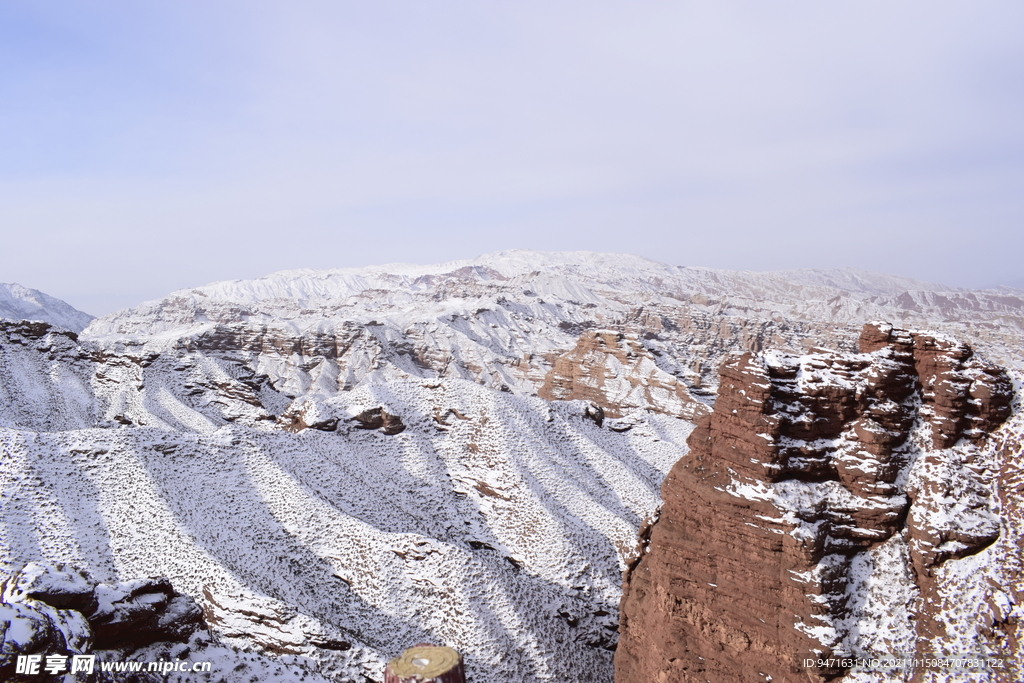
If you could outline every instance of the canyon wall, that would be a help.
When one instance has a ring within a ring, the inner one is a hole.
[[[817,352],[802,356],[770,352],[733,357],[721,367],[719,396],[712,415],[701,420],[688,440],[691,452],[675,465],[663,484],[660,516],[642,529],[639,552],[625,574],[616,665],[616,683],[828,680],[847,673],[843,667],[805,667],[805,658],[939,652],[945,635],[935,570],[949,559],[966,557],[992,544],[1001,533],[991,463],[986,460],[985,439],[1011,415],[1012,383],[1004,371],[975,357],[970,347],[949,338],[899,330],[887,324],[869,324],[860,335],[860,353]]]

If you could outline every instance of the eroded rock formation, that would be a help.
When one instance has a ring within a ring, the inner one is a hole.
[[[802,357],[770,352],[744,355],[725,362],[720,371],[720,392],[713,414],[699,422],[689,440],[691,453],[676,464],[663,484],[661,518],[641,532],[640,553],[625,574],[616,669],[616,683],[826,680],[844,671],[803,667],[803,658],[861,653],[873,646],[915,651],[940,635],[909,611],[915,603],[927,608],[933,569],[950,558],[973,554],[994,541],[1000,531],[992,491],[976,468],[977,443],[1009,416],[1013,387],[1003,370],[977,359],[967,345],[946,338],[899,330],[885,323],[865,326],[858,354],[813,353]],[[886,606],[903,621],[879,623],[869,589],[886,580],[907,599]]]
[[[405,430],[405,426],[400,417],[389,413],[382,407],[376,407],[362,412],[353,418],[356,428],[367,430],[380,430],[383,434],[390,435],[394,435],[400,433]]]
[[[0,598],[0,675],[5,680],[13,680],[16,657],[23,654],[68,655],[106,649],[127,651],[161,641],[185,641],[198,629],[204,628],[201,610],[191,598],[176,592],[166,578],[145,578],[109,585],[96,582],[86,573],[68,565],[30,563],[3,583]]]
[[[647,408],[685,419],[694,420],[708,412],[706,406],[693,398],[684,383],[658,366],[652,353],[636,336],[614,331],[605,330],[582,333],[572,351],[556,356],[537,395],[548,400],[588,400],[601,407],[605,416],[616,418],[631,410]]]

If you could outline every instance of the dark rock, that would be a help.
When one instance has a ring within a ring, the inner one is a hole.
[[[389,435],[394,435],[404,431],[406,427],[399,416],[390,414],[382,410],[382,433]]]
[[[55,564],[29,563],[10,580],[3,596],[4,602],[19,602],[30,599],[39,601],[60,609],[72,609],[85,614],[90,614],[95,611],[97,604],[95,590],[98,584],[86,572],[67,564],[61,563]]]
[[[383,415],[384,411],[381,407],[377,407],[363,411],[352,418],[356,423],[357,429],[374,430],[379,429],[383,427],[384,421]]]
[[[604,421],[605,416],[605,412],[601,406],[593,403],[584,408],[584,416],[594,422],[599,427],[601,427]]]
[[[351,419],[357,423],[355,426],[359,429],[375,430],[378,429],[383,433],[387,435],[394,435],[404,431],[406,427],[399,416],[390,414],[381,407],[365,410]]]
[[[167,578],[148,578],[129,581],[114,586],[100,585],[96,590],[99,606],[93,614],[87,615],[94,634],[94,643],[97,648],[128,647],[137,647],[158,641],[184,641],[195,631],[202,626],[202,611],[190,597],[175,592]]]
[[[41,602],[28,599],[24,602],[0,602],[0,680],[11,680],[13,676],[17,656],[21,654],[61,654],[66,655],[83,652],[90,642],[91,633],[87,624],[81,614],[72,610],[60,610]]]
[[[42,651],[27,648],[46,647],[57,653],[68,651],[80,652],[89,644],[98,649],[132,649],[162,641],[184,641],[195,631],[204,627],[201,610],[190,597],[176,592],[166,578],[137,579],[112,586],[96,582],[85,572],[65,564],[30,563],[4,583],[1,607],[9,626],[15,618],[23,629],[0,628],[8,636],[18,633],[30,635],[26,638],[19,636],[21,645],[15,646],[5,640],[5,653]]]

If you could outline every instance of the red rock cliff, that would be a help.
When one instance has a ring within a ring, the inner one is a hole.
[[[929,490],[927,458],[942,458],[942,450],[960,442],[963,453],[1009,416],[1012,385],[1003,371],[974,357],[968,345],[872,323],[863,329],[859,354],[814,353],[801,357],[769,352],[732,358],[722,365],[719,396],[712,415],[701,420],[688,441],[692,452],[677,463],[663,484],[660,518],[642,531],[639,555],[625,575],[615,682],[640,683],[828,680],[844,670],[804,668],[803,658],[858,652],[865,614],[862,573],[884,564],[869,552],[892,539],[898,544],[885,557],[905,558],[886,566],[926,600],[932,566],[975,552],[994,541],[1000,526],[982,511],[956,513],[971,507]],[[884,626],[895,633],[888,642],[920,649],[917,640],[937,635],[905,623]]]

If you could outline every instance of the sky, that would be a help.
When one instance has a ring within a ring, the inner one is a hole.
[[[1024,2],[870,1],[846,2],[519,0],[512,2],[181,0],[175,2],[0,0],[0,280],[36,288],[97,316],[187,287],[295,268],[339,268],[394,262],[434,263],[516,248],[634,253],[672,264],[748,270],[855,267],[971,288],[1024,281]]]

